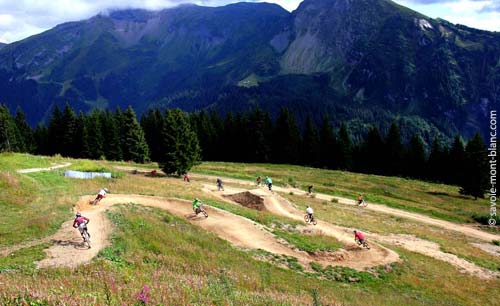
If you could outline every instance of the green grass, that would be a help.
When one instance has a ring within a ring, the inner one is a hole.
[[[314,185],[315,192],[355,199],[360,192],[368,202],[384,204],[391,207],[424,214],[433,217],[459,223],[474,222],[473,214],[483,214],[487,212],[489,207],[488,202],[483,199],[476,200],[459,195],[457,186],[451,186],[395,177],[388,177],[311,168],[288,165],[255,164],[206,162],[193,168],[192,172],[254,181],[256,177],[269,175],[277,186],[291,185],[304,190],[310,185]]]
[[[273,231],[273,233],[282,238],[299,249],[300,250],[305,251],[309,253],[313,253],[317,251],[322,251],[333,252],[338,250],[344,246],[341,243],[335,239],[331,237],[320,235],[307,235],[280,230]]]
[[[452,265],[393,246],[388,246],[402,256],[402,264],[373,268],[361,272],[345,268],[317,266],[302,267],[296,259],[253,250],[242,250],[191,223],[161,210],[128,204],[119,206],[107,213],[114,227],[110,245],[88,264],[75,269],[59,268],[33,269],[35,261],[42,258],[45,245],[22,249],[8,257],[0,258],[0,300],[2,305],[47,305],[75,303],[81,305],[133,305],[139,303],[138,294],[143,290],[149,298],[148,305],[358,305],[495,305],[497,298],[491,290],[500,287],[500,279],[484,280],[462,273]],[[195,181],[187,185],[177,178],[163,177],[154,178],[143,175],[125,173],[118,179],[71,180],[63,177],[59,171],[25,174],[17,174],[13,169],[33,167],[35,163],[58,162],[57,158],[34,162],[24,155],[0,155],[0,245],[4,246],[45,237],[59,228],[61,223],[71,218],[71,209],[81,195],[94,194],[104,183],[114,193],[142,194],[189,199],[199,197],[210,205],[241,215],[281,232],[280,237],[287,236],[294,245],[305,250],[336,249],[336,241],[325,237],[303,235],[293,230],[300,222],[232,204],[201,191],[204,181]],[[406,207],[427,209],[424,204],[431,199],[438,199],[441,209],[431,204],[429,209],[441,213],[453,207],[447,215],[458,217],[469,216],[457,210],[482,212],[470,205],[478,202],[458,197],[456,203],[446,203],[453,187],[391,178],[377,180],[367,176],[297,167],[262,165],[254,170],[254,165],[208,163],[199,167],[217,167],[209,170],[228,176],[254,180],[256,175],[271,174],[277,185],[294,182],[303,190],[308,182],[330,193],[356,194],[356,186],[364,186],[383,199],[387,198]],[[302,196],[283,194],[286,198],[302,208],[306,203],[312,206],[318,219],[343,226],[384,234],[395,233],[411,234],[439,243],[444,250],[493,270],[499,263],[498,258],[473,247],[467,237],[445,230],[359,208]],[[92,163],[110,169],[119,164],[139,168],[143,165],[100,161],[67,160],[77,166]]]

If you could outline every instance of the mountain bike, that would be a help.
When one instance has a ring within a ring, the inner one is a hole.
[[[81,232],[81,235],[84,240],[84,241],[83,245],[87,245],[89,249],[91,248],[90,235],[88,231],[86,223],[84,223],[83,228]]]
[[[363,201],[362,199],[360,203],[358,200],[357,206],[366,207],[368,205],[366,201],[363,199]]]
[[[305,222],[308,223],[315,225],[317,224],[317,220],[312,215],[310,218],[309,214],[305,214],[304,219]]]
[[[195,214],[198,215],[200,213],[201,213],[206,217],[204,218],[208,218],[208,214],[204,208],[202,204],[201,206],[200,206],[195,210]]]
[[[357,238],[355,238],[356,243],[360,246],[362,246],[369,250],[370,248],[370,247],[366,241],[367,240],[363,240],[363,242],[362,242]]]

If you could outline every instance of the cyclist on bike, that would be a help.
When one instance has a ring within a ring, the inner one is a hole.
[[[364,200],[362,195],[360,193],[358,196],[358,205],[359,205],[363,204]]]
[[[109,191],[107,188],[102,188],[98,193],[96,199],[91,203],[94,205],[95,205],[103,199]]]
[[[185,182],[189,183],[190,181],[189,175],[186,173],[185,173],[183,178],[184,182]]]
[[[193,201],[192,205],[193,203],[193,211],[194,211],[196,215],[200,212],[199,209],[203,204],[199,198],[197,198]]]
[[[222,180],[219,178],[217,178],[216,182],[219,192],[220,190],[224,191],[223,184]]]
[[[76,216],[74,220],[73,227],[78,229],[83,238],[84,231],[88,230],[87,229],[87,224],[88,224],[90,220],[87,218],[83,216],[82,216],[80,212],[77,212]],[[90,235],[87,231],[89,237],[90,239]]]
[[[261,185],[261,176],[258,176],[256,179],[256,185],[259,186]]]
[[[269,191],[272,191],[272,179],[268,176],[266,176],[265,182],[268,187]]]
[[[308,188],[308,194],[311,195],[312,194],[313,186],[314,185],[309,185]]]
[[[308,214],[310,222],[312,222],[314,219],[313,213],[314,213],[313,209],[308,205],[306,209],[306,213]]]
[[[357,242],[360,244],[363,244],[365,239],[363,234],[360,231],[354,230],[355,240]]]

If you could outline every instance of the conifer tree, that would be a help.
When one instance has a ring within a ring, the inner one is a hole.
[[[104,155],[103,148],[104,142],[102,133],[103,129],[102,128],[98,111],[96,109],[85,117],[85,124],[83,132],[84,156],[91,159],[99,159]]]
[[[35,152],[36,145],[34,139],[33,135],[33,131],[28,124],[24,113],[21,108],[17,108],[16,115],[14,119],[18,132],[19,138],[19,142],[18,146],[19,146],[20,152],[33,153]]]
[[[365,173],[382,174],[384,165],[384,144],[378,128],[373,126],[369,131],[361,148],[361,155],[359,161],[360,165],[361,163],[360,171]]]
[[[168,174],[174,174],[179,176],[191,169],[191,167],[199,163],[201,159],[201,154],[198,140],[196,134],[192,128],[187,114],[178,109],[167,110],[165,117],[165,123],[162,137],[164,153],[158,162],[163,171]]]
[[[459,135],[454,138],[454,141],[450,149],[448,158],[447,159],[447,171],[446,169],[447,177],[446,183],[459,185],[462,181],[464,177],[463,170],[464,163],[465,159],[465,150],[464,145]]]
[[[335,134],[330,123],[329,119],[325,116],[323,119],[320,131],[320,158],[322,167],[326,167],[330,169],[335,169],[337,165],[335,158],[335,153],[337,149]]]
[[[48,130],[46,126],[41,124],[38,124],[35,129],[33,133],[36,149],[35,153],[39,155],[46,155],[50,154],[48,134]]]
[[[298,164],[300,154],[299,149],[301,140],[300,137],[300,133],[297,125],[296,120],[286,107],[281,110],[276,122],[274,131],[272,152],[274,161],[278,163],[283,163]]]
[[[318,167],[320,164],[320,158],[319,137],[318,132],[316,127],[312,121],[310,115],[306,117],[304,132],[302,140],[301,153],[302,157],[301,159],[303,164],[305,165]]]
[[[439,182],[443,182],[443,180],[445,168],[444,165],[446,161],[445,150],[441,146],[437,138],[435,138],[427,161],[426,174],[427,178],[433,181]]]
[[[385,158],[385,168],[386,166],[385,174],[390,175],[400,175],[402,172],[402,160],[404,152],[404,148],[402,142],[399,128],[396,123],[392,123],[386,138],[385,143],[385,150],[384,154]]]
[[[123,130],[122,132],[124,135],[123,156],[125,160],[131,160],[138,163],[143,163],[149,161],[149,149],[145,138],[144,133],[141,127],[137,121],[136,115],[134,111],[130,105],[123,114]]]
[[[17,145],[18,140],[16,139],[18,131],[7,107],[3,105],[0,105],[0,152],[5,152],[3,151],[11,152],[16,150],[18,146]]]
[[[49,143],[48,144],[48,150],[49,154],[54,154],[63,152],[62,147],[64,131],[64,127],[62,123],[62,115],[57,105],[55,105],[53,110],[52,115],[49,121],[48,134]]]
[[[82,142],[76,138],[77,130],[77,118],[75,113],[71,106],[67,103],[63,111],[61,119],[61,130],[62,134],[61,141],[61,145],[59,153],[64,156],[77,157],[78,153],[78,144]]]
[[[408,146],[408,150],[406,156],[406,174],[414,178],[423,178],[425,166],[426,161],[425,150],[423,143],[421,139],[418,135],[414,134],[412,137]]]
[[[162,154],[161,142],[164,119],[162,113],[158,108],[154,110],[150,109],[147,113],[143,114],[140,121],[141,126],[144,131],[145,136],[150,152],[150,156],[151,160],[159,160]]]
[[[108,160],[122,160],[122,154],[120,142],[120,134],[118,124],[114,115],[110,111],[100,112],[100,121],[102,128],[102,133],[104,144],[102,149],[104,154]],[[161,142],[158,138],[157,143]]]
[[[353,155],[353,146],[351,138],[346,125],[342,124],[339,131],[338,140],[338,145],[339,147],[337,155],[338,168],[342,170],[347,170],[347,171],[352,169]]]
[[[475,199],[480,198],[484,198],[484,193],[488,190],[489,176],[489,166],[487,158],[488,154],[483,139],[478,132],[472,139],[470,139],[465,148],[464,165],[463,169],[464,171],[464,176],[460,185],[461,186],[460,193],[464,195],[472,195]]]

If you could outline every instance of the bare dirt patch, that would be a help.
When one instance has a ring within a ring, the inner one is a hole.
[[[223,195],[233,201],[238,203],[248,208],[254,209],[259,211],[263,211],[267,210],[264,204],[264,199],[261,197],[257,195],[251,193],[247,191],[244,192],[235,194],[227,195]]]

